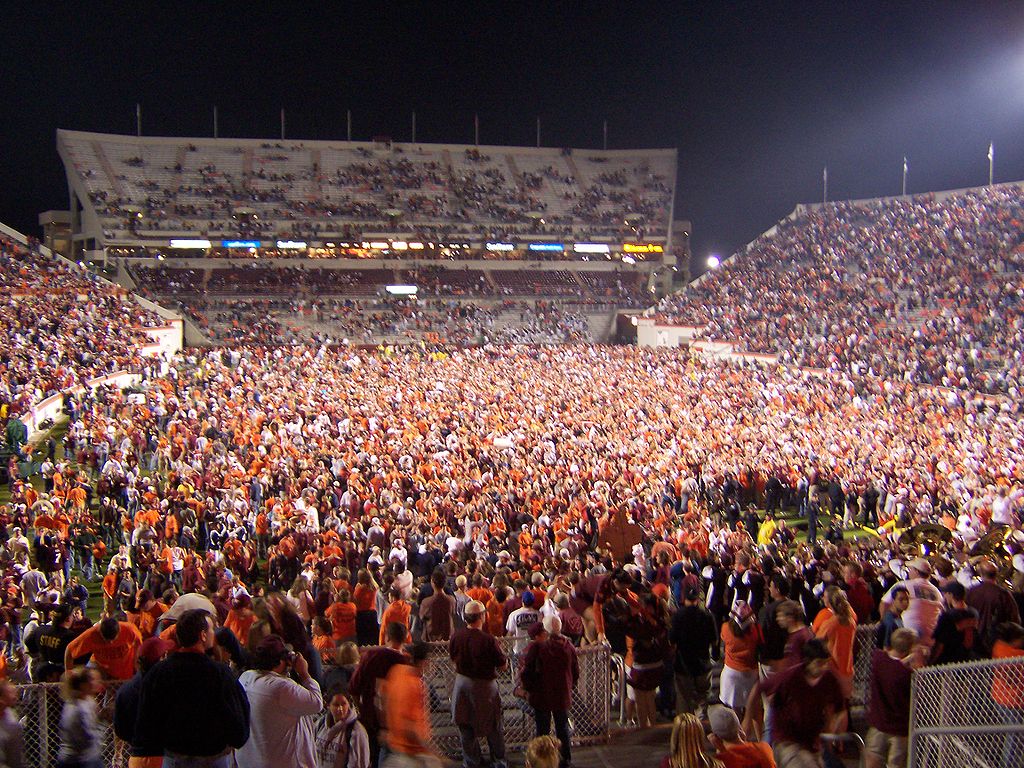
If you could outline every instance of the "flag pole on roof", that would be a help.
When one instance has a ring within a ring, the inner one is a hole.
[[[285,139],[285,111],[282,107],[280,114],[281,134],[281,140],[284,141]]]
[[[141,112],[141,104],[136,102],[136,120],[137,136],[141,137],[142,133]]]
[[[352,115],[351,110],[347,110],[347,141],[352,142]]]
[[[608,121],[604,119],[603,126],[603,148],[606,152],[608,148]]]
[[[902,185],[902,195],[906,197],[907,191],[907,183],[908,163],[907,158],[905,155],[903,158]]]
[[[826,165],[823,169],[823,206],[827,203],[828,195],[828,170]]]
[[[218,109],[215,104],[213,107],[213,135],[215,139],[218,138]]]
[[[478,114],[474,114],[474,143],[477,147],[479,144],[479,118]]]
[[[416,113],[414,109],[412,112],[412,129],[411,133],[412,139],[412,143],[416,143]]]
[[[994,143],[990,141],[990,146],[988,151],[989,169],[989,178],[988,182],[989,186],[993,186],[993,173],[994,151]]]
[[[538,149],[541,144],[541,121],[538,115],[536,122],[536,145]]]

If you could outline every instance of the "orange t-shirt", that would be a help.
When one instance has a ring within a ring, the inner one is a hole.
[[[852,678],[854,673],[853,650],[856,632],[856,625],[854,621],[847,625],[843,625],[836,616],[831,616],[821,623],[816,630],[817,637],[822,638],[826,641],[832,658],[832,669],[838,675],[845,678]]]
[[[313,635],[312,640],[313,646],[319,654],[324,664],[333,664],[335,660],[335,652],[336,648],[334,639],[329,635]]]
[[[376,609],[376,602],[377,590],[373,588],[361,584],[357,584],[353,592],[353,600],[357,611],[368,611]]]
[[[118,636],[111,643],[104,640],[100,634],[99,625],[92,627],[70,643],[66,651],[74,659],[91,653],[94,662],[110,678],[116,680],[127,680],[134,675],[137,652],[143,640],[140,630],[132,624],[121,622]]]
[[[1009,663],[995,668],[992,685],[992,697],[995,702],[1005,707],[1018,709],[1024,707],[1024,689],[1019,682],[1024,664]],[[1024,661],[1024,649],[1018,649],[1002,640],[996,640],[993,645],[992,658],[997,659],[1016,657]]]
[[[758,625],[754,624],[744,635],[737,637],[729,621],[722,625],[720,634],[725,648],[725,667],[742,672],[750,672],[757,669],[757,649],[761,636]]]
[[[379,640],[380,645],[386,645],[386,628],[389,623],[400,623],[408,628],[411,609],[410,604],[402,600],[390,604],[384,612],[381,622]],[[411,634],[407,638],[407,642],[411,642]]]
[[[238,610],[233,608],[229,610],[224,623],[224,627],[232,631],[236,637],[243,646],[247,645],[250,630],[255,620],[255,614],[251,611]]]
[[[405,664],[396,664],[390,670],[384,682],[385,722],[395,724],[402,724],[402,727],[392,727],[387,730],[388,745],[392,751],[403,754],[420,754],[426,752],[426,747],[420,745],[427,743],[430,737],[430,730],[424,704],[425,699],[423,683],[419,672],[412,666]],[[415,743],[406,736],[410,732],[414,733],[420,743]]]
[[[342,641],[356,637],[356,605],[351,602],[335,602],[329,606],[325,612],[326,618],[331,621],[333,631],[332,636],[334,641]]]

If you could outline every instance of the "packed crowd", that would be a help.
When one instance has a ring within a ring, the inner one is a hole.
[[[777,354],[782,363],[1007,395],[1018,405],[1020,398],[1024,280],[1012,266],[1020,259],[1023,192],[1015,185],[960,192],[941,199],[928,195],[864,203],[838,203],[801,212],[730,259],[698,285],[663,300],[656,310],[663,320],[702,327],[702,338],[736,341],[739,350]]]
[[[593,335],[586,315],[581,313],[587,306],[564,306],[548,301],[529,302],[505,300],[484,305],[476,302],[435,299],[411,300],[402,298],[380,299],[271,299],[183,298],[174,305],[195,323],[215,344],[229,346],[252,345],[370,345],[404,343],[442,343],[459,347],[496,343],[546,344],[590,341]]]
[[[137,367],[141,364],[137,348],[149,341],[141,328],[161,325],[160,319],[114,288],[104,285],[87,273],[75,271],[9,239],[0,237],[0,324],[7,329],[4,346],[0,353],[0,403],[20,411],[48,397],[110,372]]]
[[[76,170],[89,185],[91,202],[108,230],[112,232],[193,231],[208,235],[257,237],[277,234],[306,237],[327,233],[359,237],[362,231],[387,231],[400,219],[419,236],[470,234],[500,239],[516,235],[547,235],[572,238],[617,235],[665,236],[671,216],[674,169],[659,158],[618,159],[613,169],[603,170],[612,161],[605,156],[581,157],[578,163],[589,170],[589,179],[548,169],[517,171],[513,154],[492,156],[468,148],[461,154],[424,146],[341,149],[282,144],[271,150],[243,147],[182,145],[169,163],[167,147],[139,145],[133,154],[124,157],[121,142],[80,144],[68,135]],[[575,167],[552,151],[552,158],[569,169]]]
[[[941,398],[903,382],[744,367],[692,358],[681,351],[581,346],[544,349],[496,346],[450,353],[336,354],[324,348],[218,350],[186,358],[133,394],[104,389],[71,404],[64,452],[41,466],[42,492],[14,477],[4,516],[7,633],[12,677],[24,641],[36,680],[65,675],[71,700],[88,702],[95,678],[68,668],[91,651],[94,668],[112,679],[127,679],[139,662],[120,731],[137,756],[185,766],[196,755],[248,765],[322,765],[329,746],[364,767],[382,750],[386,766],[431,752],[424,679],[425,649],[408,641],[443,641],[458,673],[449,700],[467,768],[480,765],[479,738],[486,738],[493,766],[505,764],[496,671],[511,662],[542,735],[555,725],[563,768],[570,762],[568,724],[576,644],[606,641],[626,658],[630,715],[644,728],[663,714],[679,713],[665,764],[677,768],[706,746],[691,733],[697,715],[709,717],[723,765],[732,750],[762,754],[730,765],[771,765],[766,746],[743,746],[736,722],[774,746],[774,760],[783,768],[820,761],[820,733],[842,728],[853,681],[855,627],[880,620],[871,682],[869,752],[877,765],[897,765],[909,722],[909,666],[1023,653],[1020,571],[1011,590],[999,583],[997,562],[969,563],[968,548],[989,531],[1020,528],[1022,423],[1014,415],[953,394]],[[900,532],[927,521],[947,529],[951,543],[932,557],[900,559]],[[75,569],[86,577],[102,562],[106,620],[84,631]],[[87,703],[70,708],[64,735],[89,759],[96,714]],[[804,511],[810,541],[803,544],[776,514],[784,503]],[[877,527],[879,536],[848,543],[835,534],[845,520]],[[705,712],[714,658],[722,658],[721,707]],[[34,651],[32,636],[60,637],[60,652]],[[36,613],[37,629],[17,627],[22,599]],[[320,741],[308,718],[330,707]],[[1019,691],[999,689],[1002,704],[1021,708]],[[168,702],[198,696],[203,708],[168,708]],[[827,539],[816,546],[813,522],[821,518]]]

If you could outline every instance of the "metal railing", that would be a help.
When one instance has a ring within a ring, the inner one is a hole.
[[[605,645],[596,645],[577,649],[581,676],[574,691],[569,717],[573,744],[588,744],[604,742],[608,739],[611,716],[611,650]],[[60,694],[60,684],[18,685],[19,699],[17,715],[23,727],[26,765],[30,768],[55,768],[60,744],[60,720],[63,703]],[[427,710],[431,726],[433,746],[442,754],[452,757],[461,756],[459,734],[451,719],[451,697],[455,676],[454,666],[449,656],[447,643],[431,643],[430,662],[424,680],[427,691]],[[499,643],[511,663],[496,678],[503,705],[504,739],[509,749],[521,748],[536,735],[533,711],[526,702],[513,694],[520,661],[513,651],[511,638],[500,638]],[[121,683],[108,682],[97,698],[103,741],[103,763],[114,768],[125,768],[128,758],[128,746],[114,736],[112,725],[115,698]],[[314,732],[319,732],[326,711],[313,718]]]
[[[910,768],[944,768],[948,766],[966,766],[972,768],[1011,768],[1024,765],[1024,658],[972,662],[929,667],[916,671],[913,678],[910,731]]]

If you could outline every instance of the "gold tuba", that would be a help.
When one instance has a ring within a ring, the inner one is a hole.
[[[976,567],[981,560],[988,559],[996,566],[999,575],[998,579],[1005,584],[1009,584],[1014,571],[1013,564],[1013,554],[1008,545],[1015,532],[1014,527],[1007,525],[996,525],[987,533],[976,541],[969,554],[972,567]]]

